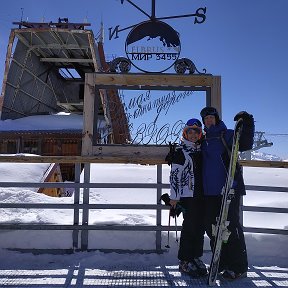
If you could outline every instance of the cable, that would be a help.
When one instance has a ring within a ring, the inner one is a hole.
[[[288,133],[265,133],[265,135],[274,136],[288,136]]]

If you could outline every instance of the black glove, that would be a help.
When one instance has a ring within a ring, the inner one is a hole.
[[[169,144],[169,151],[165,158],[165,160],[168,164],[170,166],[172,164],[175,152],[176,147],[176,143],[173,143],[173,145],[170,141]]]
[[[173,156],[170,151],[166,156],[165,159],[165,163],[166,161],[169,166],[172,164],[173,158]]]
[[[253,115],[246,112],[247,111],[242,111],[238,113],[237,113],[234,118],[234,121],[237,121],[242,118],[244,123],[246,124],[244,125],[250,126],[254,125],[254,119]]]
[[[170,198],[168,194],[169,193],[167,193],[163,194],[160,198],[160,200],[162,200],[165,204],[167,206],[171,206],[170,203]]]
[[[165,204],[167,206],[171,206],[170,211],[170,216],[174,218],[175,218],[176,215],[178,217],[181,213],[182,211],[184,214],[185,209],[178,203],[177,202],[176,208],[172,207],[170,204],[170,197],[169,197],[168,193],[163,194],[160,198],[160,200],[162,200]]]

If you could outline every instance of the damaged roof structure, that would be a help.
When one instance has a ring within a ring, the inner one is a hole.
[[[7,50],[2,90],[0,98],[0,110],[1,120],[14,119],[35,115],[55,114],[61,112],[83,114],[85,74],[104,71],[109,73],[109,65],[106,63],[102,39],[97,44],[92,30],[86,29],[89,23],[70,23],[67,18],[59,19],[57,23],[50,22],[46,23],[14,22],[19,27],[11,30]],[[105,122],[112,143],[121,144],[130,139],[127,119],[117,90],[101,90],[101,108],[99,112],[100,119]]]

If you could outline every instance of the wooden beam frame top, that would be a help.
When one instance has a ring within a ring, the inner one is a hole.
[[[141,73],[125,74],[103,73],[95,73],[95,85],[106,85],[129,86],[147,86],[163,86],[163,91],[167,86],[178,87],[183,87],[184,91],[186,89],[184,87],[200,86],[213,87],[214,79],[220,76],[205,75],[207,74],[199,75],[193,75],[165,74],[153,73],[145,74]]]

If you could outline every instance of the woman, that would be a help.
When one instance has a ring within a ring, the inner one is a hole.
[[[172,158],[170,177],[170,205],[175,209],[179,202],[184,211],[183,216],[184,220],[182,226],[178,255],[179,263],[179,270],[184,273],[188,274],[193,277],[203,276],[207,274],[207,270],[205,265],[200,258],[203,254],[204,236],[205,231],[204,224],[204,204],[202,180],[201,170],[202,170],[200,144],[202,137],[202,123],[197,119],[190,119],[184,127],[180,145],[176,148]]]

